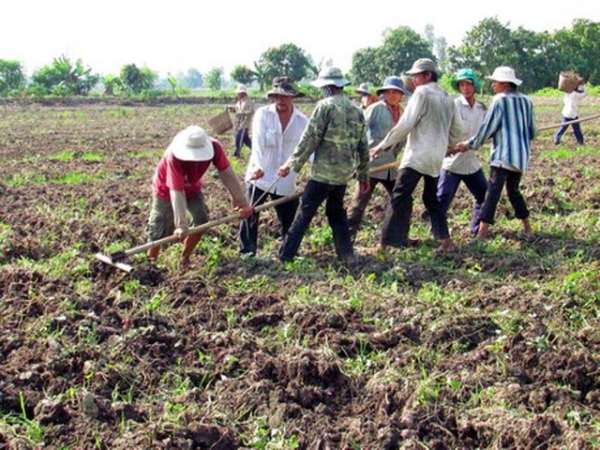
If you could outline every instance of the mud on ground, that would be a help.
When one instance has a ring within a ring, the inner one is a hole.
[[[386,257],[362,256],[360,267],[349,271],[335,264],[331,248],[303,249],[310,270],[287,270],[281,266],[243,261],[231,250],[216,257],[207,247],[236,249],[236,224],[210,231],[189,272],[179,273],[174,266],[152,267],[142,258],[133,258],[131,275],[105,266],[92,258],[112,243],[143,244],[151,177],[157,160],[173,134],[190,123],[202,123],[220,108],[194,105],[148,107],[111,105],[45,106],[2,106],[0,207],[0,448],[91,448],[120,449],[173,448],[429,449],[512,448],[517,449],[592,448],[600,437],[598,246],[565,222],[565,238],[540,230],[541,239],[524,249],[492,252],[469,247],[466,227],[454,227],[453,234],[464,249],[449,258],[423,261],[414,252],[432,253],[427,247]],[[598,153],[579,157],[576,168],[559,159],[539,160],[524,184],[529,206],[538,215],[569,215],[581,207],[596,227],[600,203]],[[397,282],[399,295],[369,293],[368,305],[358,309],[352,304],[348,286],[391,278]],[[542,258],[580,255],[582,275],[569,284],[568,275],[532,263],[531,251]],[[207,176],[205,187],[213,219],[230,213],[227,196],[215,174]],[[454,314],[438,315],[451,309],[418,299],[420,289],[436,283],[459,299]],[[557,329],[558,318],[594,308],[596,312],[570,329]],[[380,197],[369,208],[365,222],[377,225],[386,202]],[[274,214],[266,214],[261,234],[276,240]],[[598,126],[587,129],[588,145],[599,149]],[[477,285],[465,272],[489,274],[492,279]],[[298,302],[296,293],[310,287],[314,302]],[[466,195],[456,200],[455,211],[470,210],[470,201]],[[362,233],[356,245],[373,246],[377,237]],[[555,116],[542,115],[541,123],[552,123]],[[415,223],[423,211],[415,201]],[[230,150],[232,135],[221,137]],[[551,151],[547,139],[537,148]],[[504,230],[508,241],[515,241],[514,233]],[[507,205],[501,205],[500,214],[511,214]],[[64,178],[68,174],[82,176],[71,182]],[[323,216],[313,226],[326,227]]]

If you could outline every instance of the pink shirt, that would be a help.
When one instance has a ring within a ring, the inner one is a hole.
[[[202,186],[201,179],[204,174],[212,162],[219,172],[225,170],[231,165],[221,145],[218,141],[211,139],[213,144],[214,154],[212,159],[207,161],[183,161],[178,159],[170,152],[164,154],[157,167],[153,179],[152,184],[153,194],[159,198],[166,201],[170,201],[169,190],[184,191],[186,198],[188,198],[201,190]]]

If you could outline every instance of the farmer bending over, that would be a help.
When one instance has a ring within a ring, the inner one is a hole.
[[[208,211],[204,201],[201,179],[211,163],[217,168],[221,180],[231,195],[235,210],[239,212],[241,218],[249,218],[254,211],[247,201],[240,184],[220,143],[210,137],[201,127],[192,125],[177,134],[172,141],[159,162],[154,175],[152,184],[153,196],[152,208],[148,223],[147,233],[150,241],[157,240],[173,234],[183,240],[183,249],[179,264],[180,269],[184,270],[190,266],[190,256],[202,235],[197,233],[188,234],[189,226],[186,210],[190,212],[192,226],[198,226],[209,221]],[[147,255],[152,262],[156,262],[161,246],[154,246],[148,250]]]

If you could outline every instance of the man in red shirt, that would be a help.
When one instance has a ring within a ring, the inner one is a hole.
[[[177,134],[172,141],[159,162],[152,181],[153,201],[147,230],[149,240],[154,241],[173,234],[182,239],[184,245],[179,264],[180,269],[184,270],[190,266],[190,256],[202,235],[197,233],[189,234],[189,225],[197,226],[207,222],[209,218],[202,191],[201,178],[212,163],[217,168],[221,180],[231,195],[234,209],[239,212],[241,219],[247,219],[252,215],[253,211],[244,194],[241,186],[220,143],[212,138],[199,126],[192,125]],[[156,262],[160,251],[160,246],[154,246],[148,250],[147,255],[151,261]],[[189,223],[186,210],[190,213],[192,219]]]

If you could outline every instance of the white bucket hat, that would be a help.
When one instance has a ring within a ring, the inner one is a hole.
[[[312,85],[318,88],[321,88],[325,86],[335,85],[335,86],[340,88],[348,85],[351,82],[344,78],[342,73],[340,69],[336,67],[327,67],[320,72],[317,79],[311,82]]]
[[[196,125],[192,125],[181,131],[175,136],[166,151],[171,153],[178,159],[184,161],[207,161],[213,158],[214,152],[212,141],[204,129]]]
[[[514,83],[517,87],[522,84],[522,80],[516,78],[514,69],[510,67],[506,66],[498,66],[494,71],[492,75],[484,77],[493,81]]]
[[[236,89],[236,94],[243,93],[247,93],[247,87],[243,84],[239,84]]]

